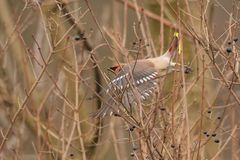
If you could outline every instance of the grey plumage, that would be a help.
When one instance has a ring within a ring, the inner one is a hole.
[[[137,63],[133,62],[129,64],[125,65],[120,68],[117,66],[112,67],[117,69],[115,71],[120,71],[114,79],[110,82],[106,88],[101,108],[96,114],[95,116],[99,117],[103,117],[109,114],[117,114],[121,115],[124,110],[131,113],[132,108],[136,102],[140,102],[137,100],[143,101],[149,98],[154,92],[153,92],[156,86],[156,80],[159,76],[157,71],[162,70],[168,70],[176,66],[176,63],[171,61],[173,57],[177,51],[178,45],[178,33],[176,32],[170,44],[169,48],[166,53],[160,56],[155,58],[151,58],[137,61]]]
[[[147,100],[154,92],[153,92],[156,86],[156,82],[155,81],[158,75],[158,74],[155,68],[150,64],[146,64],[146,62],[140,61],[138,62],[123,66],[122,70],[118,73],[116,77],[109,83],[105,91],[105,95],[103,97],[103,102],[101,108],[95,115],[97,117],[103,117],[107,115],[114,114],[118,114],[116,115],[122,114],[120,113],[126,110],[128,111],[126,112],[131,112],[133,107],[138,100],[143,101]]]

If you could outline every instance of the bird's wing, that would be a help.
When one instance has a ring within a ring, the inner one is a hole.
[[[131,106],[133,106],[135,101],[139,100],[142,101],[148,99],[153,93],[156,86],[156,82],[155,81],[158,76],[158,73],[151,64],[146,64],[146,62],[138,61],[140,62],[134,63],[134,62],[128,65],[124,65],[121,70],[117,75],[108,85],[105,91],[105,95],[103,99],[102,107],[101,108],[96,114],[97,117],[104,117],[105,115],[112,114],[120,114],[121,111],[125,110],[125,109],[129,111],[131,110]],[[123,108],[120,107],[123,106]]]

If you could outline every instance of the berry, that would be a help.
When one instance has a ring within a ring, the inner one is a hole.
[[[165,111],[166,109],[163,107],[160,108],[161,111]]]
[[[173,144],[171,144],[171,148],[175,148],[175,145]]]
[[[72,153],[71,152],[69,156],[71,157],[74,157],[74,154]]]
[[[77,35],[73,37],[75,38],[74,39],[77,41],[81,39],[82,38],[78,35]]]
[[[219,143],[221,141],[217,139],[213,141],[216,143]]]
[[[128,129],[131,131],[132,131],[137,127],[133,126]]]
[[[227,48],[226,50],[229,54],[230,52],[231,54],[232,50],[231,48]]]
[[[134,155],[133,151],[131,154],[130,152],[130,156],[133,157]]]
[[[136,145],[135,147],[134,145],[133,150],[136,151],[137,149]]]

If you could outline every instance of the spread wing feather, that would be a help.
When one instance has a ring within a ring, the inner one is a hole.
[[[119,115],[122,112],[126,110],[130,113],[132,108],[137,100],[143,101],[148,99],[154,92],[154,90],[156,86],[156,82],[155,82],[158,75],[157,71],[152,67],[146,67],[146,64],[143,65],[143,62],[137,62],[135,65],[135,63],[128,65],[123,66],[122,69],[117,75],[108,85],[105,91],[105,95],[103,96],[103,100],[101,108],[95,115],[97,117],[103,117],[106,115],[110,115],[115,114]]]

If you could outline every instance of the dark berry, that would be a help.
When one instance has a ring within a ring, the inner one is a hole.
[[[188,74],[192,72],[192,69],[190,67],[186,66],[185,65],[184,72],[186,74]]]
[[[119,117],[120,117],[120,115],[116,113],[114,113],[114,116]]]
[[[213,141],[216,143],[219,143],[221,141],[217,139]]]
[[[220,120],[222,118],[220,116],[216,118]]]
[[[175,145],[173,144],[171,144],[171,148],[175,148]]]
[[[209,113],[211,113],[210,109],[207,113],[211,114]]]
[[[212,133],[212,137],[215,137],[216,136],[215,132],[213,135]]]
[[[237,36],[235,39],[234,37],[234,42],[237,42],[238,40]]]
[[[207,133],[207,131],[205,131],[202,133],[206,135]]]
[[[82,38],[78,35],[75,35],[74,38],[77,42],[78,41]]]
[[[133,126],[128,129],[131,131],[132,131],[137,127]]]
[[[160,108],[161,111],[165,111],[166,109],[163,107]]]
[[[130,156],[133,157],[134,155],[134,153],[130,153]]]
[[[229,54],[230,52],[231,54],[232,50],[231,48],[227,48],[226,50]]]
[[[233,43],[230,41],[226,44],[231,45]]]

